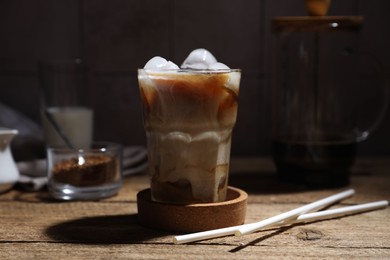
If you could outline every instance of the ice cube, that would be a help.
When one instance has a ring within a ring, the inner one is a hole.
[[[209,66],[218,62],[217,61],[216,59],[208,50],[201,48],[202,49],[197,49],[193,50],[185,60],[181,66],[182,69],[209,69]]]
[[[179,67],[174,63],[170,61],[167,61],[166,59],[159,56],[156,56],[151,59],[145,64],[144,69],[164,70],[170,70],[179,69]]]
[[[212,70],[216,70],[231,69],[226,65],[222,63],[219,62],[212,64],[207,68]]]

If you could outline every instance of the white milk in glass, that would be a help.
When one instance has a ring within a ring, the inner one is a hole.
[[[89,147],[92,141],[93,135],[93,110],[85,107],[50,107],[46,109],[51,115],[56,122],[61,128],[72,144],[76,147]],[[44,114],[43,117],[43,129],[45,134],[46,144],[49,146],[65,146],[65,143],[54,127]]]

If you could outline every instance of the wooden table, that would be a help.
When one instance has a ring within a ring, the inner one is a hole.
[[[124,185],[117,196],[105,200],[84,202],[62,202],[51,200],[46,191],[36,192],[27,192],[15,189],[0,196],[0,259],[137,259],[249,259],[284,258],[299,259],[303,257],[316,258],[367,259],[365,258],[390,259],[390,208],[329,220],[275,229],[269,229],[241,237],[228,236],[184,245],[173,245],[172,240],[174,233],[150,229],[140,226],[137,221],[137,213],[136,196],[137,192],[148,187],[148,177],[144,174],[126,178]],[[232,158],[230,185],[240,188],[248,192],[249,196],[246,223],[257,221],[273,216],[351,187],[356,190],[356,195],[333,207],[349,205],[385,199],[390,200],[390,158],[360,158],[353,170],[351,185],[340,189],[314,190],[278,183],[273,165],[269,158]]]

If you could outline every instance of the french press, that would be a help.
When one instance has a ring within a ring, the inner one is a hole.
[[[302,16],[298,17],[276,17],[271,21],[274,35],[274,79],[272,107],[273,111],[272,120],[273,157],[280,178],[284,181],[299,183],[314,187],[343,186],[349,182],[349,170],[355,159],[357,143],[367,138],[373,128],[378,124],[383,113],[383,79],[380,75],[380,67],[370,55],[365,55],[360,49],[359,43],[360,31],[363,25],[363,16]]]

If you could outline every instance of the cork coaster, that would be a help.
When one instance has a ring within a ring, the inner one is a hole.
[[[196,232],[244,224],[246,211],[247,203],[247,193],[239,189],[232,187],[228,187],[227,196],[227,200],[223,202],[213,203],[205,203],[181,205],[155,202],[151,200],[151,196],[150,189],[146,189],[137,193],[138,219],[142,225],[149,227],[171,231],[184,232]]]

